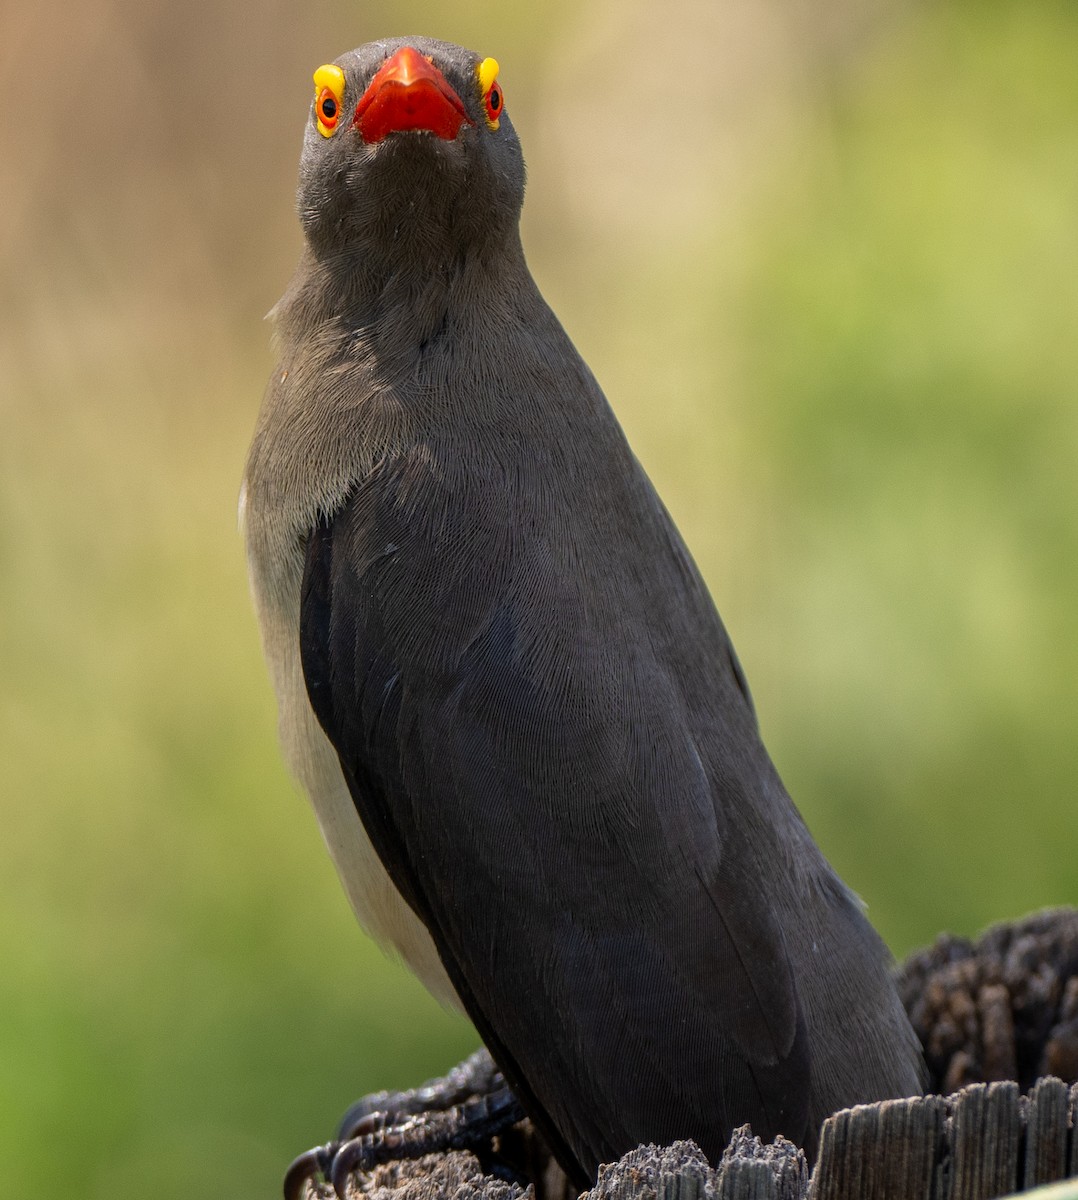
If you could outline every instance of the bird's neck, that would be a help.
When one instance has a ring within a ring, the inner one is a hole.
[[[503,302],[504,298],[534,291],[516,228],[503,238],[463,248],[435,235],[416,239],[403,227],[397,237],[356,240],[344,249],[326,250],[309,243],[290,287],[275,312],[281,342],[307,342],[315,334],[331,356],[353,361],[359,356],[378,363],[388,377],[411,372],[416,359],[463,322],[477,320]]]

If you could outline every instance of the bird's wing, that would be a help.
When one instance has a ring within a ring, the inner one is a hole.
[[[769,908],[767,875],[748,822],[725,815],[754,804],[751,756],[701,747],[676,680],[643,630],[601,620],[575,580],[552,568],[542,529],[529,531],[496,500],[424,493],[408,464],[386,465],[356,491],[344,509],[311,533],[306,552],[301,628],[303,666],[312,706],[335,748],[369,837],[404,897],[428,927],[463,1003],[500,1065],[555,1144],[565,1138],[582,1176],[641,1141],[692,1136],[717,1155],[735,1123],[750,1120],[756,1132],[800,1138],[807,1118],[808,1051],[803,1019],[780,929]]]

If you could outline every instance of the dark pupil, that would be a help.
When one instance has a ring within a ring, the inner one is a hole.
[[[490,101],[490,106],[493,111],[497,111],[501,103],[501,98],[498,89],[491,92]]]
[[[337,107],[335,102],[332,98],[326,97],[322,103],[322,116],[328,120],[332,119],[336,116]]]

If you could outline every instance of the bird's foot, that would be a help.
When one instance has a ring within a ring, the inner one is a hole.
[[[433,1080],[410,1092],[375,1092],[352,1105],[343,1117],[337,1139],[309,1150],[295,1159],[287,1170],[283,1185],[285,1200],[304,1200],[308,1180],[331,1182],[336,1195],[344,1200],[348,1178],[353,1172],[370,1170],[382,1163],[456,1149],[475,1151],[485,1166],[498,1174],[498,1164],[491,1158],[491,1140],[524,1118],[524,1112],[485,1050],[480,1050],[440,1079]]]

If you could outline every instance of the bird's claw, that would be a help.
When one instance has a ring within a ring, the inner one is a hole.
[[[296,1157],[286,1170],[282,1187],[284,1200],[304,1200],[308,1180],[330,1179],[332,1168],[341,1145],[340,1141],[332,1141],[323,1145],[314,1147]]]
[[[417,1113],[372,1111],[368,1101],[361,1101],[346,1113],[341,1139],[310,1150],[296,1158],[286,1172],[283,1189],[285,1200],[303,1200],[308,1180],[327,1179],[340,1200],[345,1200],[348,1177],[356,1172],[364,1172],[388,1161],[415,1159],[427,1154],[457,1149],[479,1150],[490,1145],[491,1139],[523,1119],[524,1113],[516,1099],[498,1076],[498,1085],[490,1093],[477,1095],[439,1111],[422,1111]]]

